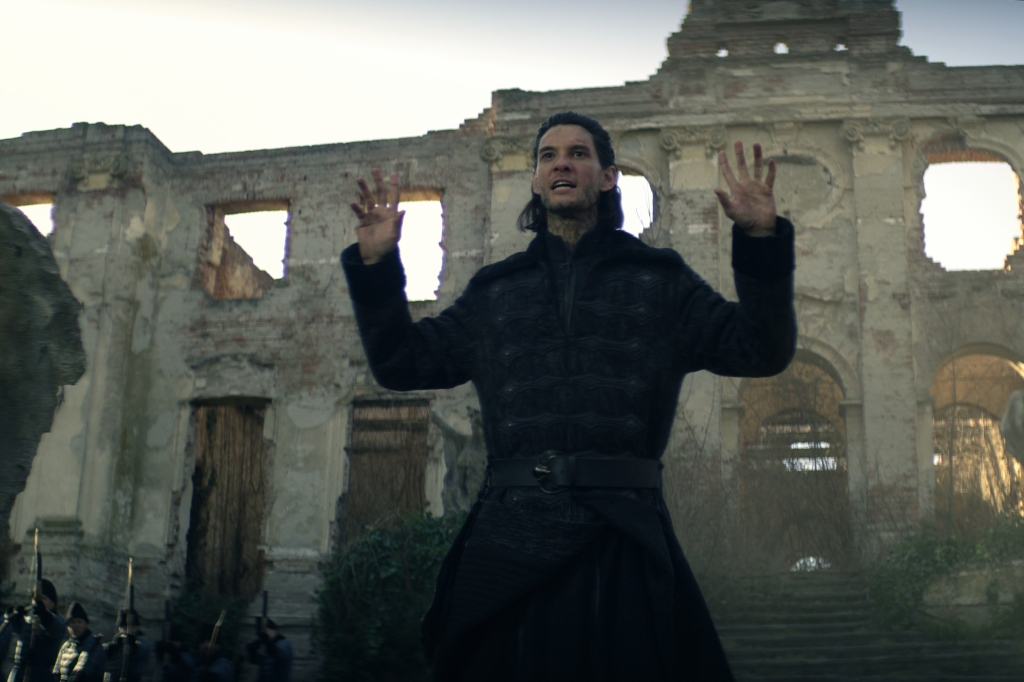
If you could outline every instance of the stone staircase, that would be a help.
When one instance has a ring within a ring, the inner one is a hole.
[[[918,632],[887,632],[873,625],[866,586],[859,574],[830,571],[816,571],[742,579],[731,602],[710,603],[720,635],[738,682],[895,682],[899,681],[968,682],[1024,682],[1024,642],[1000,641],[940,641]]]

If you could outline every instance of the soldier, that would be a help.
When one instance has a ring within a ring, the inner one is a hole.
[[[196,658],[183,647],[184,638],[182,629],[180,625],[174,624],[169,627],[168,639],[156,642],[155,647],[156,655],[163,660],[161,682],[191,682],[196,669]]]
[[[67,629],[70,637],[61,647],[52,671],[55,680],[62,682],[102,682],[106,661],[106,655],[99,638],[92,634],[88,627],[89,619],[87,613],[80,603],[72,601],[67,614]]]
[[[153,650],[152,644],[142,631],[138,613],[132,608],[131,613],[131,632],[128,631],[128,625],[123,609],[118,615],[118,636],[105,647],[107,661],[105,682],[119,682],[123,679],[129,682],[139,682],[149,673]],[[128,646],[128,660],[125,661],[125,646]],[[123,669],[127,662],[127,670]]]
[[[249,642],[246,647],[248,661],[258,667],[257,682],[288,682],[292,665],[293,653],[290,642],[280,633],[276,624],[271,618],[265,618],[263,628],[259,633],[258,638]]]
[[[6,617],[0,623],[0,667],[7,656],[10,642],[13,636],[13,631],[11,630],[10,623]]]
[[[38,616],[40,628],[33,644],[31,623],[24,618],[30,610],[20,605],[11,608],[6,612],[4,620],[9,623],[8,629],[17,640],[14,665],[8,678],[8,682],[52,682],[51,671],[66,634],[66,623],[56,611],[57,605],[57,592],[52,582],[44,579],[39,582],[39,596],[35,603],[35,612]],[[26,672],[31,669],[30,675],[26,679]]]
[[[214,638],[215,626],[205,623],[200,627],[199,648],[199,654],[203,663],[196,669],[196,673],[193,679],[199,682],[235,682],[235,668],[230,659]]]

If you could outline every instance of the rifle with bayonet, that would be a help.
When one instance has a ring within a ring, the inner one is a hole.
[[[170,587],[169,584],[166,589],[164,603],[164,618],[163,635],[164,649],[162,655],[162,663],[165,670],[169,667],[171,658],[170,648],[171,644],[171,625],[172,627],[171,612]]]
[[[215,660],[214,652],[219,634],[221,628],[226,617],[226,610],[222,610],[214,626],[208,645],[206,656],[207,663]]]
[[[134,593],[132,560],[130,557],[128,561],[127,583],[124,601],[124,606],[118,618],[118,626],[123,621],[125,625],[125,632],[120,634],[122,651],[122,660],[119,681],[126,682],[130,668],[130,657],[132,645],[134,641],[133,621],[134,603]]]
[[[258,638],[265,632],[268,615],[268,590],[262,590],[262,602],[261,615],[256,618],[255,627],[256,635]]]
[[[28,650],[25,654],[27,661],[22,679],[27,680],[32,680],[32,672],[33,660],[36,654],[36,648],[41,629],[41,622],[39,612],[40,597],[42,590],[42,577],[41,554],[39,547],[39,531],[37,527],[34,532],[34,578],[31,595],[32,601],[30,606],[31,612],[30,621],[31,631]]]

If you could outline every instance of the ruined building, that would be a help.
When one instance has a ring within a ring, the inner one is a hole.
[[[923,174],[931,163],[1004,161],[1020,176],[1024,169],[1024,66],[949,68],[898,46],[901,21],[890,0],[695,0],[682,28],[668,39],[669,56],[651,79],[616,87],[550,92],[498,91],[490,108],[458,128],[414,138],[211,155],[172,152],[146,128],[84,124],[0,141],[0,198],[16,206],[52,200],[55,229],[49,239],[62,276],[84,307],[79,318],[88,361],[85,377],[67,389],[9,524],[15,543],[40,526],[48,571],[61,591],[99,613],[112,613],[119,601],[125,557],[134,556],[142,615],[158,616],[166,583],[180,590],[189,582],[245,597],[269,588],[272,612],[293,639],[304,638],[323,557],[338,542],[389,513],[465,506],[479,481],[482,452],[472,389],[396,395],[375,386],[361,348],[337,255],[356,238],[349,203],[355,179],[375,166],[398,171],[407,199],[441,199],[444,209],[444,261],[437,300],[412,304],[414,315],[434,315],[457,296],[477,269],[524,248],[530,237],[515,230],[516,216],[529,198],[532,138],[548,114],[569,108],[595,116],[611,131],[623,170],[647,178],[656,196],[655,218],[643,238],[653,245],[674,248],[725,296],[733,296],[728,225],[711,190],[720,184],[716,153],[738,139],[760,142],[777,161],[779,209],[797,224],[796,302],[801,330],[795,367],[778,380],[741,381],[700,374],[688,378],[667,460],[704,457],[743,495],[744,462],[792,446],[828,448],[835,505],[849,526],[849,542],[864,553],[934,515],[946,437],[962,409],[977,429],[990,429],[1012,391],[1024,387],[1024,252],[1011,253],[1000,270],[948,272],[925,255],[922,220]],[[225,229],[225,215],[269,209],[288,210],[286,274],[277,280],[258,270]],[[14,563],[14,577],[25,580],[25,552]],[[700,452],[687,446],[699,430]]]

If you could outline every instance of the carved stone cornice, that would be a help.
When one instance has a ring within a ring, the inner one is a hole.
[[[130,161],[127,155],[121,154],[105,156],[98,156],[84,155],[73,164],[70,169],[72,177],[76,180],[82,180],[92,174],[107,174],[114,178],[124,178],[130,170]]]
[[[687,145],[696,145],[703,144],[706,156],[710,158],[718,151],[725,148],[727,141],[727,130],[721,126],[713,126],[711,127],[688,127],[668,129],[663,131],[658,142],[662,149],[677,159],[680,158],[682,148]]]
[[[891,119],[850,119],[843,122],[840,127],[840,134],[842,138],[859,149],[863,150],[865,136],[888,136],[890,148],[895,149],[901,142],[909,137],[912,131],[909,119],[905,117]]]
[[[480,151],[480,156],[483,161],[491,164],[498,163],[506,154],[519,153],[524,153],[528,156],[532,155],[532,147],[533,137],[492,137],[485,140]]]
[[[985,132],[986,118],[977,116],[960,116],[948,118],[948,122],[952,128],[956,129],[960,136],[966,138],[975,138],[983,136]]]

